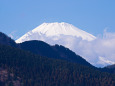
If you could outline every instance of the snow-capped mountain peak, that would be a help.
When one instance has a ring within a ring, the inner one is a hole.
[[[57,23],[44,23],[39,26],[33,30],[32,31],[34,34],[36,32],[44,34],[47,36],[58,36],[62,34],[65,35],[69,35],[78,37],[82,37],[84,40],[88,40],[89,41],[95,39],[95,37],[94,36],[83,31],[70,24],[62,22],[63,23],[59,23],[55,22]]]
[[[47,37],[59,36],[62,35],[69,36],[80,37],[84,40],[86,40],[90,41],[95,39],[96,37],[84,31],[79,29],[79,28],[76,27],[71,24],[66,23],[62,22],[60,23],[57,22],[53,23],[44,23],[34,29],[23,36],[17,40],[15,41],[18,43],[30,40],[39,40],[37,36],[38,35],[43,35]]]
[[[71,24],[66,23],[62,22],[63,23],[54,22],[56,23],[44,23],[32,30],[28,32],[20,38],[17,41],[16,39],[16,43],[21,43],[25,41],[36,40],[40,40],[45,42],[51,45],[56,45],[54,44],[62,45],[70,49],[75,52],[79,55],[83,56],[85,59],[91,63],[93,62],[91,61],[89,60],[91,59],[87,59],[89,58],[84,56],[84,52],[86,54],[87,54],[86,51],[81,52],[79,51],[79,47],[83,46],[86,47],[85,45],[82,45],[84,42],[91,42],[96,39],[96,37],[76,27]],[[82,42],[83,40],[83,43]]]

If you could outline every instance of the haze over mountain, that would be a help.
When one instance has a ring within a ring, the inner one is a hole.
[[[56,23],[44,23],[32,30],[28,32],[24,35],[15,41],[18,43],[21,43],[25,41],[34,40],[41,40],[51,45],[53,45],[57,44],[62,45],[70,49],[76,53],[77,54],[81,56],[89,62],[95,66],[100,67],[102,67],[113,64],[115,63],[114,55],[115,56],[113,52],[115,49],[113,44],[111,44],[112,47],[108,46],[110,45],[105,45],[106,41],[108,43],[114,43],[113,40],[113,35],[110,39],[111,36],[106,33],[105,33],[103,38],[101,39],[94,36],[93,35],[86,32],[76,27],[71,24],[66,23],[62,22],[63,23],[54,22]],[[107,37],[110,36],[109,38]]]

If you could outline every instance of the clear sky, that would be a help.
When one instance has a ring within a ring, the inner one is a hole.
[[[27,32],[33,29],[39,25],[45,22],[66,22],[72,24],[77,27],[96,36],[103,33],[104,29],[108,29],[106,30],[110,32],[115,32],[115,0],[0,0],[0,31],[8,35],[13,35],[15,40]]]

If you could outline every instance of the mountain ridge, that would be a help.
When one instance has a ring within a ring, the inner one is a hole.
[[[53,46],[50,45],[42,41],[34,40],[32,41],[27,41],[19,44],[19,45],[21,49],[29,51],[34,53],[35,54],[36,54],[47,57],[52,58],[65,60],[69,62],[77,63],[88,66],[93,67],[92,65],[80,56],[75,54],[75,53],[67,48],[65,48],[65,47],[61,45],[57,45],[57,44]]]
[[[8,45],[13,47],[17,47],[17,45],[14,40],[9,37],[5,34],[1,32],[0,33],[0,44]]]

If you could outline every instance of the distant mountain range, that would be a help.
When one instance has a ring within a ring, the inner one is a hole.
[[[81,57],[77,55],[73,52],[67,48],[58,45],[52,46],[42,41],[29,41],[18,44],[17,44],[10,38],[4,34],[2,33],[0,33],[0,86],[114,86],[115,84],[115,75],[105,72],[101,72],[100,69],[96,68],[92,66]]]

